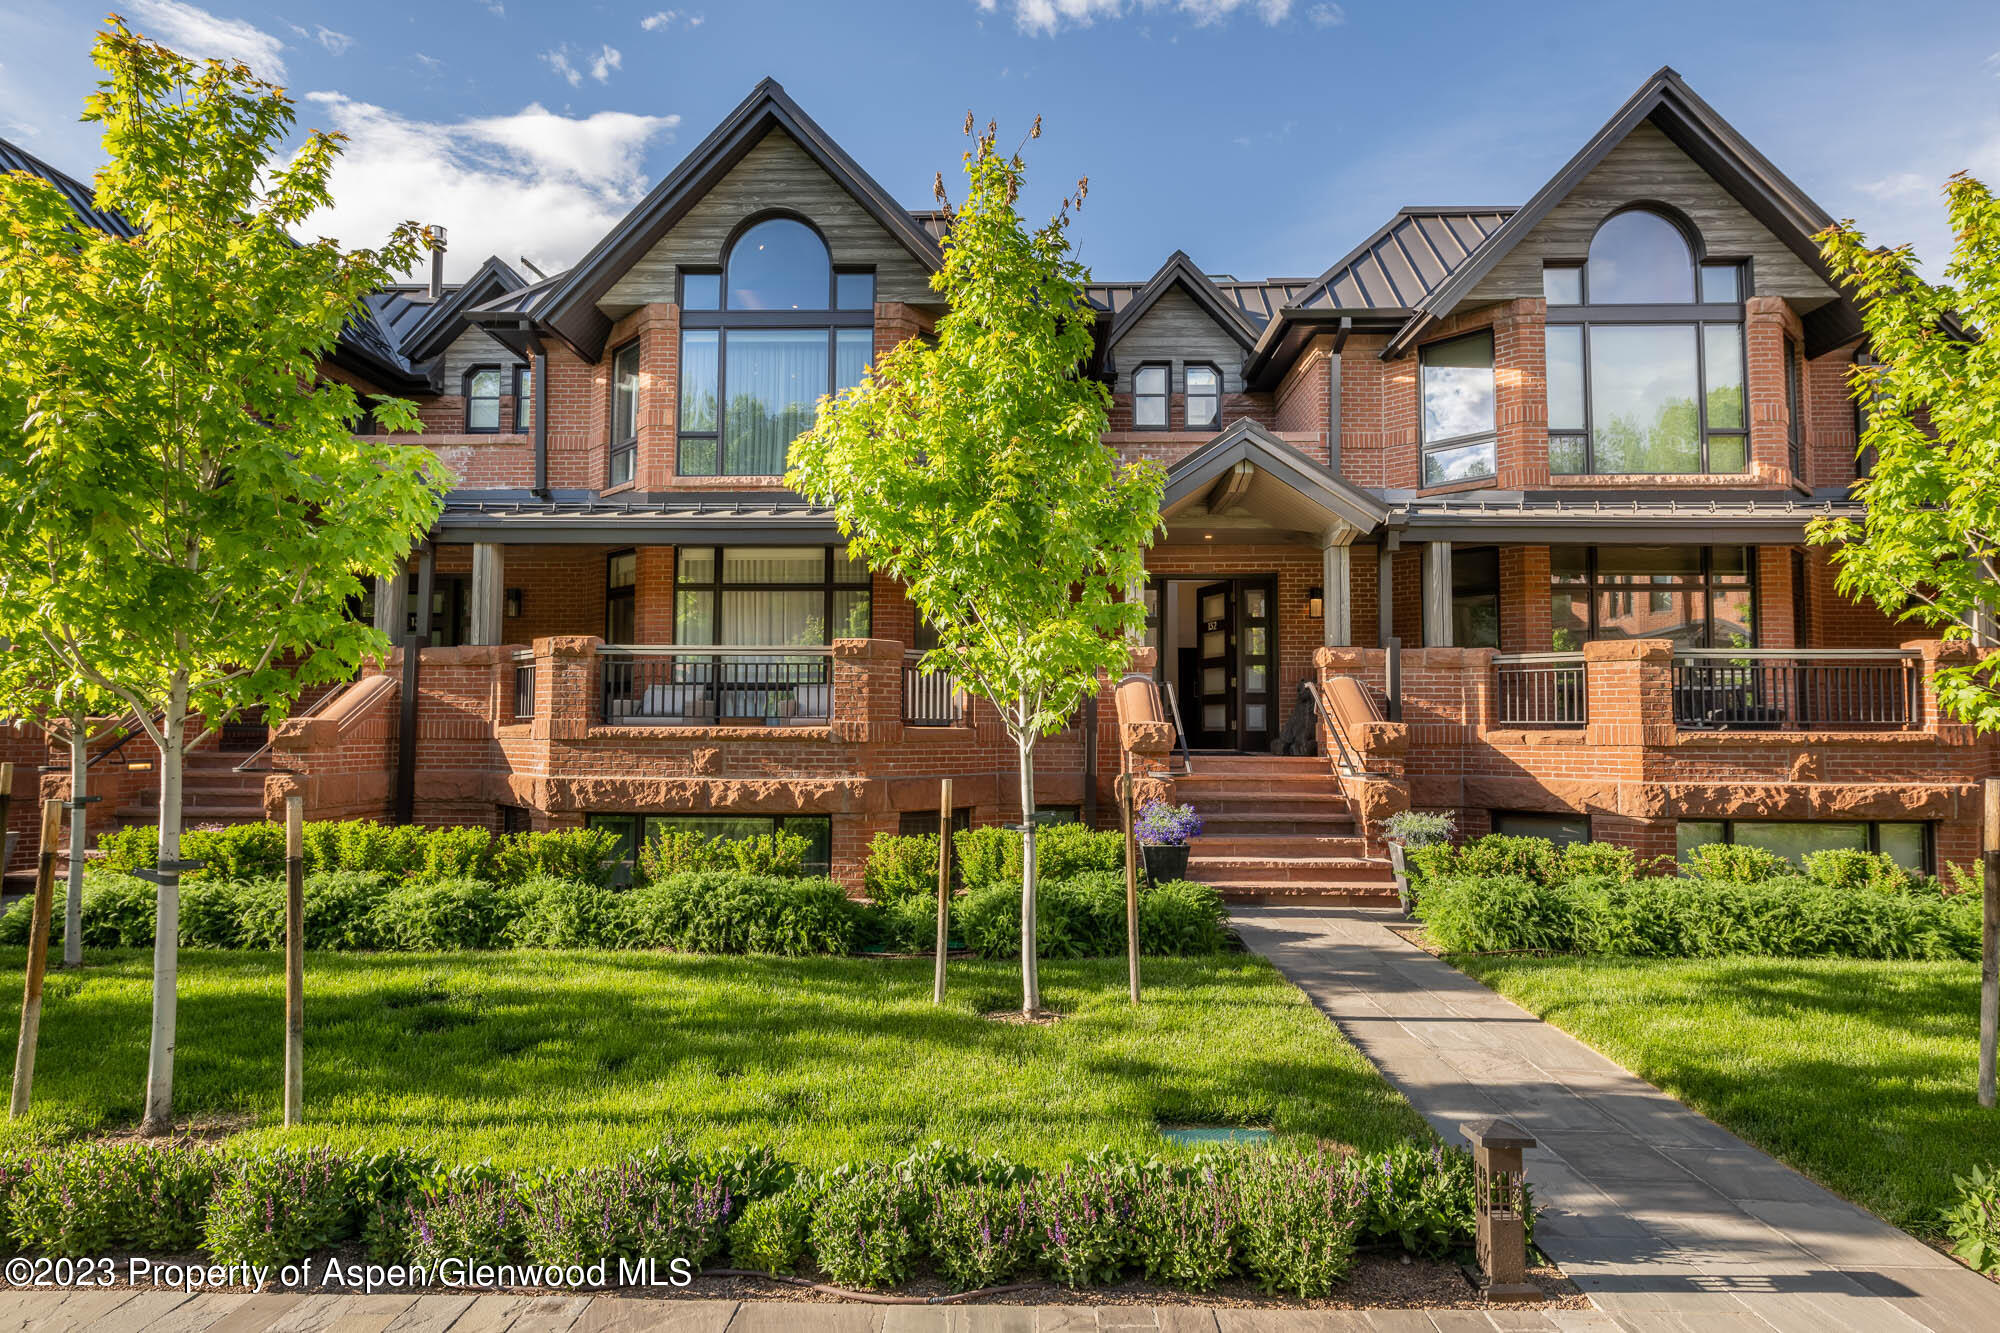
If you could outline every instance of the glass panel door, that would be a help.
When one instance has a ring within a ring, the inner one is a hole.
[[[1237,747],[1254,751],[1268,750],[1277,710],[1276,699],[1274,592],[1270,581],[1238,581],[1237,603],[1241,659],[1239,680],[1240,732]]]
[[[1198,677],[1193,691],[1195,716],[1190,721],[1194,744],[1203,748],[1230,748],[1235,746],[1238,716],[1236,707],[1237,651],[1235,619],[1235,587],[1230,581],[1200,586],[1196,595]]]

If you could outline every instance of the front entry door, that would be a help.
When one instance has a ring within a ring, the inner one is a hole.
[[[1196,592],[1197,624],[1197,692],[1194,744],[1202,748],[1233,748],[1236,744],[1238,714],[1236,704],[1237,650],[1235,620],[1235,588],[1229,581],[1200,586]]]
[[[1195,679],[1191,683],[1190,744],[1197,748],[1265,751],[1270,745],[1274,715],[1276,625],[1272,581],[1268,579],[1236,579],[1201,585],[1196,591]]]

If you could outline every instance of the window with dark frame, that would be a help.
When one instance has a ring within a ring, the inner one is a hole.
[[[872,637],[872,581],[866,567],[848,558],[843,547],[703,547],[678,547],[675,587],[675,643],[769,647],[823,645],[839,638]]]
[[[711,838],[733,840],[767,836],[781,832],[805,838],[808,846],[802,869],[809,875],[827,875],[831,869],[831,817],[826,815],[712,814],[654,815],[619,813],[590,813],[585,816],[586,827],[605,829],[619,838],[612,859],[636,865],[641,835],[649,841],[669,832],[699,832]],[[630,883],[630,871],[622,867],[612,875],[615,885]]]
[[[1188,429],[1212,429],[1219,425],[1222,378],[1220,371],[1213,365],[1193,363],[1184,367],[1185,424]]]
[[[617,349],[612,358],[611,438],[608,467],[608,485],[617,486],[633,482],[636,470],[640,351],[640,342],[636,339]]]
[[[493,433],[499,431],[501,418],[502,368],[496,364],[470,367],[464,375],[465,428],[468,433]]]
[[[1559,475],[1741,473],[1749,468],[1743,312],[1747,272],[1740,262],[1699,258],[1696,245],[1677,223],[1652,210],[1634,207],[1610,215],[1591,241],[1588,260],[1549,263],[1542,272],[1548,310],[1545,347],[1550,471]]]
[[[1754,647],[1756,643],[1754,558],[1749,547],[1558,546],[1550,546],[1552,649],[1576,652],[1588,641],[1663,637],[1687,647]]]
[[[1489,478],[1497,475],[1497,438],[1495,408],[1494,339],[1490,328],[1428,345],[1421,349],[1422,486],[1428,487]]]
[[[633,644],[636,640],[636,551],[628,549],[611,553],[607,558],[605,602],[606,606],[605,641],[612,644]]]
[[[775,476],[785,472],[790,442],[812,426],[819,397],[857,386],[873,353],[875,278],[873,270],[835,267],[824,238],[802,219],[778,214],[753,221],[729,244],[720,270],[683,269],[679,275],[682,331],[676,472],[692,476]]]
[[[1165,430],[1169,428],[1169,408],[1171,381],[1171,366],[1165,363],[1140,365],[1133,373],[1133,424],[1136,429],[1150,429]]]
[[[1499,551],[1497,547],[1454,547],[1452,554],[1452,599],[1451,603],[1453,646],[1468,648],[1500,648],[1500,602]]]
[[[1788,336],[1784,340],[1784,363],[1788,429],[1787,434],[1789,465],[1795,478],[1803,481],[1805,477],[1804,397],[1802,379],[1802,357],[1797,342]]]
[[[1925,821],[1782,821],[1711,819],[1682,819],[1677,821],[1677,859],[1683,862],[1700,846],[1720,844],[1757,846],[1799,864],[1812,851],[1832,849],[1857,850],[1886,855],[1905,869],[1924,875],[1936,872],[1935,825]]]
[[[513,393],[514,399],[513,422],[513,432],[519,434],[531,434],[533,427],[533,402],[534,372],[531,364],[514,367],[513,374]]]

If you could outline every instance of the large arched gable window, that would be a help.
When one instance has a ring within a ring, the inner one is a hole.
[[[1554,473],[1636,474],[1739,473],[1749,467],[1742,306],[1747,274],[1740,260],[1704,257],[1698,235],[1660,210],[1638,206],[1613,213],[1596,230],[1583,261],[1550,262],[1543,271],[1549,318],[1546,343],[1550,470]]]
[[[836,267],[822,235],[801,218],[775,214],[748,222],[729,242],[716,269],[684,268],[679,276],[682,331],[677,470],[682,475],[773,476],[784,473],[789,443],[811,426],[818,397],[858,384],[873,347],[874,272]]]

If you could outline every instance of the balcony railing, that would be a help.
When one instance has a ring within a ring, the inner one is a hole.
[[[606,723],[637,725],[815,725],[831,717],[833,689],[831,648],[825,647],[697,646],[606,646],[601,649],[602,717]]]
[[[514,663],[513,717],[517,720],[533,718],[535,709],[536,683],[536,668],[532,652],[515,653]]]
[[[1502,728],[1580,728],[1587,723],[1587,688],[1585,664],[1581,653],[1502,654],[1494,658],[1497,717]]]
[[[963,715],[963,700],[954,676],[946,672],[925,673],[917,669],[922,653],[906,653],[902,671],[903,718],[906,726],[937,727],[958,725]]]
[[[1828,650],[1783,650],[1761,653],[1733,649],[1677,650],[1672,667],[1674,718],[1680,728],[1702,730],[1903,730],[1921,725],[1921,667],[1918,653]]]

